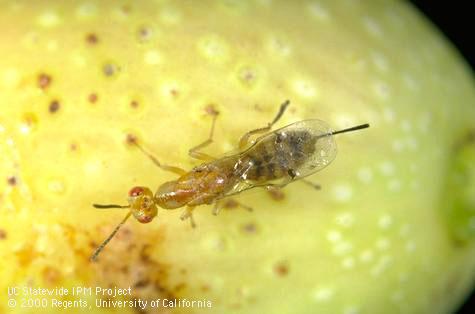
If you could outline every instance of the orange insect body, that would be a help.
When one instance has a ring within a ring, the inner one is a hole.
[[[220,160],[197,167],[173,181],[166,182],[159,187],[155,195],[156,202],[161,207],[167,209],[173,209],[181,207],[185,205],[194,206],[213,203],[219,195],[226,193],[232,183],[236,178],[227,166],[230,163]]]
[[[219,208],[218,203],[222,199],[255,187],[280,188],[296,180],[302,179],[319,171],[332,162],[336,155],[336,144],[332,135],[366,128],[370,125],[365,124],[333,132],[325,122],[316,119],[299,121],[269,133],[270,129],[281,117],[289,103],[287,100],[280,108],[279,112],[272,122],[266,127],[247,132],[241,139],[240,144],[241,152],[221,158],[215,159],[198,150],[211,143],[217,113],[215,113],[209,139],[203,143],[190,150],[190,155],[196,158],[209,161],[192,169],[188,172],[176,167],[163,165],[134,141],[135,145],[151,158],[154,163],[164,170],[173,172],[180,175],[176,180],[166,182],[159,186],[154,196],[150,188],[138,186],[133,188],[128,193],[128,206],[112,205],[93,205],[97,208],[131,208],[129,213],[106,240],[100,245],[91,258],[94,260],[100,252],[115,234],[123,223],[132,215],[141,223],[148,223],[158,214],[158,207],[165,209],[174,209],[187,206],[182,219],[189,218],[194,227],[192,212],[195,206],[206,204],[216,204],[213,213],[217,214]],[[253,141],[248,141],[252,135],[266,133]]]

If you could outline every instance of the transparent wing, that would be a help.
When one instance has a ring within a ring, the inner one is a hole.
[[[284,186],[291,182],[313,174],[328,166],[335,159],[337,152],[337,147],[330,127],[324,121],[313,119],[299,121],[259,137],[251,147],[237,156],[234,168],[237,180],[232,188],[227,192],[225,196],[236,194],[255,187],[271,185]]]
[[[296,180],[313,174],[321,170],[330,164],[335,158],[337,154],[337,147],[331,128],[326,122],[316,119],[297,122],[279,130],[276,132],[285,132],[291,134],[297,134],[298,141],[302,144],[296,146],[296,152],[291,156],[296,160],[301,160],[296,156],[303,156],[301,164],[300,162],[293,163],[296,167]],[[309,136],[304,135],[306,131]]]

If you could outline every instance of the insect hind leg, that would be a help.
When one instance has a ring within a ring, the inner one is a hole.
[[[265,127],[255,129],[248,132],[244,134],[241,138],[239,142],[239,148],[242,149],[246,147],[249,143],[250,141],[250,137],[254,135],[263,133],[267,132],[271,130],[273,125],[281,118],[291,101],[287,100],[283,103],[282,103],[277,114],[274,118],[272,122],[271,122]]]
[[[213,116],[212,124],[211,126],[210,133],[208,139],[196,146],[189,149],[189,156],[196,159],[204,161],[209,161],[217,159],[207,154],[200,151],[202,149],[206,147],[212,143],[213,142],[213,138],[216,120],[219,113],[218,111],[214,111],[211,113]]]

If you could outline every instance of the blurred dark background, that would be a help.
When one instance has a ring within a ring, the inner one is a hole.
[[[473,2],[469,1],[464,2],[460,1],[455,2],[443,1],[438,2],[433,0],[414,0],[409,2],[411,2],[431,20],[458,49],[474,71],[475,67],[475,47],[474,42],[475,20],[473,17]],[[460,314],[474,313],[475,303],[475,289],[456,313]]]
[[[456,1],[452,2],[448,1],[412,0],[410,2],[426,15],[427,18],[431,20],[458,49],[471,66],[473,71],[475,68],[475,49],[474,40],[475,20],[473,17],[473,1]]]

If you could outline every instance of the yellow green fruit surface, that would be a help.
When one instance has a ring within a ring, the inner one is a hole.
[[[452,46],[413,8],[401,1],[59,1],[2,1],[0,8],[0,313],[66,313],[61,307],[21,308],[22,296],[7,296],[7,287],[131,287],[132,295],[114,300],[184,299],[212,301],[211,308],[146,308],[146,313],[451,313],[472,287],[475,265],[474,152],[475,91],[473,75]],[[218,216],[211,215],[211,205],[195,209],[196,229],[179,219],[182,210],[160,211],[156,219],[147,225],[130,219],[93,264],[88,257],[126,214],[126,209],[98,210],[91,203],[126,203],[127,190],[138,184],[154,188],[175,176],[159,169],[136,148],[126,143],[131,133],[162,162],[188,169],[200,163],[187,156],[188,149],[207,139],[211,123],[210,108],[220,111],[213,144],[205,151],[216,157],[236,148],[240,134],[269,123],[286,98],[292,102],[278,126],[304,119],[320,118],[337,129],[368,122],[372,128],[336,137],[340,153],[331,165],[310,179],[323,187],[319,192],[300,182],[289,185],[278,198],[260,190],[240,195],[238,201],[254,208],[253,213],[239,208],[222,210]],[[137,308],[100,308],[95,306],[98,295],[82,297],[92,308],[70,308],[67,313],[138,313]],[[78,300],[79,296],[52,297],[46,299]],[[18,305],[9,308],[8,299],[15,299]]]

